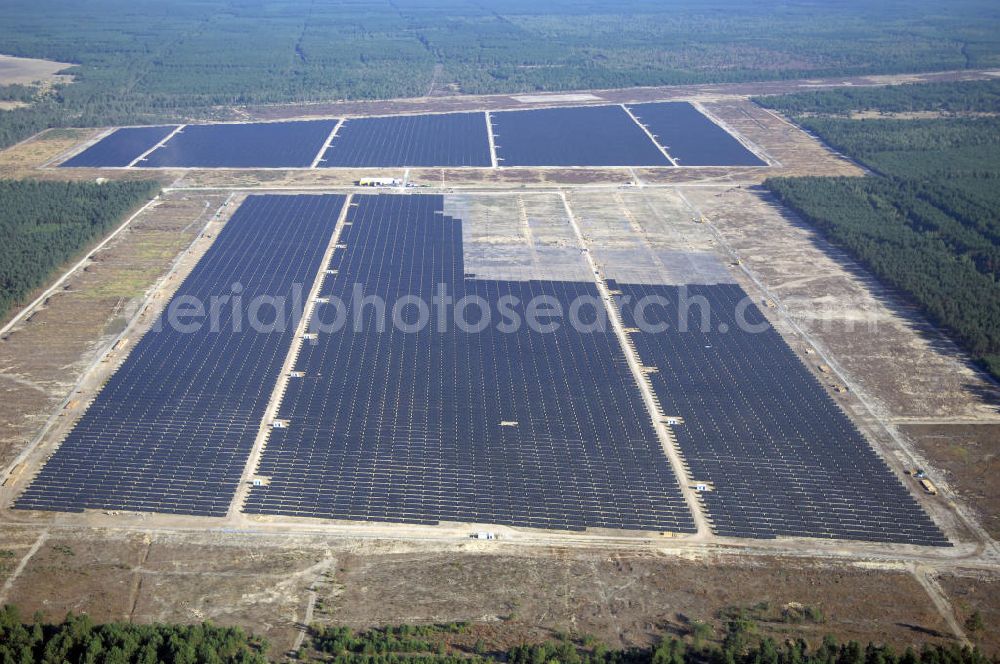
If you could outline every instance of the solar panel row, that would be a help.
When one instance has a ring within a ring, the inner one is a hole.
[[[540,281],[514,282],[465,279],[461,222],[443,214],[442,196],[377,196],[358,199],[329,268],[338,271],[324,282],[322,292],[348,303],[345,320],[354,321],[353,288],[360,283],[365,295],[378,295],[390,304],[411,295],[430,303],[440,283],[455,301],[480,296],[489,306],[491,325],[480,331],[463,331],[435,306],[429,308],[426,324],[416,332],[388,324],[382,332],[370,310],[361,322],[306,342],[294,368],[305,375],[291,379],[278,413],[290,426],[270,433],[257,473],[270,479],[268,485],[252,488],[245,512],[345,519],[432,523],[444,520],[577,530],[590,527],[694,531],[693,522],[613,332],[580,333],[567,325],[552,333],[534,332],[526,324],[507,332],[497,329],[499,299],[507,295],[526,301],[543,294],[565,306],[580,294],[600,302],[594,284]],[[336,318],[333,303],[317,308],[317,319],[329,322]],[[479,323],[481,312],[474,307],[468,322]]]
[[[723,130],[692,105],[685,102],[665,102],[628,105],[629,109],[667,151],[678,164],[684,166],[710,166],[715,165],[738,166],[763,166],[767,164],[749,150],[734,137]]]
[[[337,123],[336,119],[287,122],[244,124],[187,125],[164,144],[151,153],[136,166],[145,167],[249,168],[254,167],[286,168],[309,167]]]
[[[715,489],[702,494],[716,534],[741,537],[801,536],[947,546],[945,537],[829,395],[736,284],[679,287],[608,283],[635,303],[647,296],[665,299],[670,305],[646,308],[645,325],[669,325],[665,332],[636,333],[630,336],[643,363],[659,369],[649,377],[665,414],[684,418],[673,430],[694,481],[709,482]],[[633,309],[623,307],[624,325],[640,328]],[[711,317],[703,329],[703,311]]]
[[[479,112],[357,118],[345,120],[327,149],[326,142],[338,122],[325,120],[260,123],[188,125],[138,163],[136,167],[213,168],[310,168],[322,150],[319,167],[488,167],[492,164],[486,113]],[[622,106],[612,105],[490,112],[499,166],[671,166],[671,161]],[[733,137],[686,102],[632,105],[652,131],[668,144],[671,154],[676,147],[682,165],[764,165]],[[122,129],[62,166],[125,166],[155,145],[175,128]]]
[[[671,166],[670,161],[621,106],[588,106],[491,113],[499,164],[509,166]]]
[[[490,167],[491,161],[485,115],[481,113],[437,114],[347,119],[318,164],[323,167],[465,167],[469,166]]]
[[[121,128],[117,130],[60,165],[66,167],[126,167],[169,135],[177,126],[160,126]]]
[[[265,408],[294,335],[290,321],[264,334],[243,318],[242,307],[219,306],[216,325],[189,326],[197,320],[186,316],[175,324],[164,318],[145,334],[25,492],[16,501],[15,508],[75,511],[91,508],[220,516],[226,513],[256,437]],[[236,292],[247,303],[270,297],[293,298],[298,284],[308,293],[333,231],[345,197],[327,196],[250,196],[234,214],[200,262],[180,286],[167,310],[176,303],[200,303],[208,309],[212,298]],[[258,308],[261,325],[279,322],[275,307]]]

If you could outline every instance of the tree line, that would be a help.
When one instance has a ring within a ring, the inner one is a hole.
[[[897,113],[931,111],[947,113],[1000,113],[1000,80],[991,79],[982,81],[972,81],[843,88],[752,98],[757,104],[792,115],[818,114],[827,115],[849,115],[856,112],[873,111],[884,113]]]
[[[593,637],[561,634],[546,642],[517,645],[508,649],[490,649],[480,639],[470,646],[449,641],[446,630],[435,633],[433,626],[384,628],[356,632],[344,627],[312,628],[312,649],[297,653],[299,660],[315,660],[337,664],[486,664],[494,662],[513,664],[997,664],[998,660],[987,656],[978,650],[951,645],[926,646],[919,651],[909,648],[899,652],[889,646],[870,643],[863,645],[854,641],[841,644],[828,635],[818,647],[813,647],[790,631],[782,643],[761,635],[757,623],[743,615],[727,620],[719,635],[706,623],[692,621],[681,636],[663,636],[654,647],[618,649],[610,648]],[[425,640],[387,640],[387,636],[406,630],[424,629]]]
[[[789,630],[781,643],[761,635],[757,624],[744,613],[729,615],[719,634],[706,623],[692,621],[682,635],[663,636],[654,647],[614,649],[589,636],[558,635],[545,642],[524,644],[505,649],[490,648],[480,639],[468,645],[475,626],[467,622],[436,625],[405,625],[357,631],[344,627],[311,627],[306,645],[293,655],[298,661],[340,664],[549,664],[998,664],[999,660],[973,648],[937,645],[899,652],[887,645],[838,642],[829,635],[815,648]],[[267,664],[269,643],[237,627],[223,628],[207,623],[191,625],[113,623],[96,624],[86,615],[69,615],[60,624],[46,624],[38,614],[27,622],[13,606],[0,609],[0,664]]]
[[[1000,377],[1000,186],[1000,118],[943,118],[924,120],[855,120],[824,116],[796,117],[797,121],[839,151],[863,163],[878,175],[866,178],[769,178],[764,184],[777,198],[875,273],[879,278],[915,301],[934,322],[946,330],[995,376]],[[925,94],[920,86],[912,86],[887,96],[899,108],[898,95],[912,94],[915,105],[935,96]],[[809,92],[801,104],[787,103],[792,108],[811,108],[816,95]],[[982,86],[962,86],[951,89],[969,90],[977,99]],[[863,100],[880,98],[862,95]]]
[[[0,244],[4,249],[0,254],[0,320],[29,294],[44,283],[55,269],[68,261],[89,244],[105,234],[129,212],[156,195],[160,185],[154,181],[114,181],[102,183],[0,180]]]
[[[38,615],[30,622],[25,622],[16,607],[7,606],[0,610],[0,664],[266,664],[267,642],[248,634],[239,628],[216,627],[210,624],[182,625],[116,623],[96,624],[86,615],[68,615],[61,624],[45,624]]]

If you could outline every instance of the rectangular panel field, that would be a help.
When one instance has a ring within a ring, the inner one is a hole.
[[[143,167],[216,168],[304,168],[310,166],[336,124],[335,119],[265,123],[188,125],[134,166]]]
[[[580,296],[587,299],[580,318],[592,323],[604,308],[593,282],[482,280],[465,272],[461,221],[443,214],[443,196],[396,196],[357,197],[329,267],[337,272],[326,278],[321,293],[331,301],[319,305],[310,324],[318,338],[305,341],[284,395],[278,414],[288,427],[271,431],[257,471],[269,483],[253,488],[243,510],[248,513],[427,524],[446,521],[576,530],[589,527],[694,532],[694,523],[622,351],[610,326],[594,331],[579,331],[565,322],[556,330],[533,329],[527,324],[498,327],[505,319],[499,307],[543,296],[566,309]],[[457,325],[458,309],[435,305],[434,295],[442,283],[454,303],[471,296],[484,304],[470,307]],[[383,298],[388,316],[396,303],[409,301],[395,324],[353,298],[363,295]],[[423,318],[414,299],[428,304]]]
[[[359,118],[346,120],[318,165],[329,167],[488,167],[492,165],[484,112]]]
[[[293,338],[295,294],[309,291],[330,240],[345,197],[329,196],[249,196],[181,286],[152,330],[147,331],[15,505],[19,509],[81,511],[85,508],[225,516],[259,429],[261,419]],[[205,315],[199,319],[182,315],[201,303]],[[284,312],[266,303],[273,298],[283,298]],[[212,299],[237,294],[246,308],[230,300]]]
[[[589,106],[516,111],[494,112],[490,114],[500,166],[671,166],[670,162],[657,146],[620,106]]]
[[[177,125],[170,126],[158,126],[123,128],[118,129],[95,144],[62,163],[60,167],[125,167],[165,138],[176,129]]]
[[[622,306],[623,324],[644,330],[630,335],[643,364],[657,369],[649,377],[665,415],[682,419],[672,429],[694,482],[706,482],[710,490],[701,494],[717,535],[758,538],[793,536],[946,546],[950,544],[893,473],[737,284],[665,286],[608,283],[635,304],[645,297],[661,298],[658,304],[650,300],[641,318],[634,307]]]
[[[767,166],[764,162],[729,133],[687,102],[661,102],[659,103],[629,104],[628,108],[675,160],[679,166]]]

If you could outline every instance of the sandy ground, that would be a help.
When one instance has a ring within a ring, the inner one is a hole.
[[[400,113],[443,112],[485,109],[490,110],[537,107],[546,105],[628,103],[663,100],[706,100],[778,94],[845,86],[872,86],[908,83],[980,80],[995,77],[996,71],[962,70],[947,72],[867,76],[721,84],[704,84],[629,88],[609,90],[567,91],[549,94],[527,95],[517,94],[436,96],[431,97],[366,101],[321,102],[306,104],[281,104],[234,109],[220,109],[221,115],[244,119],[281,119],[298,117],[337,116],[341,115],[358,116]],[[575,96],[585,94],[588,99],[564,100],[567,94]]]
[[[951,423],[947,422],[927,424],[899,424],[898,429],[912,441],[937,470],[937,475],[945,480],[958,498],[974,507],[981,522],[994,539],[1000,539],[1000,485],[996,479],[1000,469],[1000,422]]]
[[[648,645],[664,634],[683,634],[691,620],[706,621],[721,635],[728,610],[751,607],[762,632],[780,638],[799,633],[815,643],[828,633],[864,641],[872,640],[896,644],[952,642],[953,638],[919,584],[906,570],[801,559],[756,560],[729,554],[678,555],[670,551],[622,552],[611,549],[526,548],[504,543],[459,543],[448,546],[321,537],[249,538],[242,534],[81,531],[49,533],[3,598],[29,612],[41,610],[50,618],[61,618],[67,611],[86,612],[100,620],[176,621],[242,625],[267,636],[278,654],[292,646],[309,602],[314,601],[315,622],[361,628],[386,624],[472,621],[492,649],[563,634],[592,635],[610,646]],[[822,611],[822,622],[793,623],[783,613],[793,602]],[[16,531],[5,546],[19,558],[37,539]],[[988,588],[983,586],[974,600],[992,606]],[[968,603],[968,586],[955,585],[955,591]]]
[[[40,82],[68,82],[73,77],[62,75],[57,75],[57,72],[73,66],[72,64],[38,59],[16,57],[7,55],[0,55],[0,85],[19,84],[30,84]]]
[[[985,626],[983,630],[969,633],[970,638],[985,652],[1000,652],[1000,633],[994,628],[1000,620],[1000,604],[996,599],[1000,594],[1000,577],[988,574],[969,572],[941,576],[939,580],[942,586],[951,598],[958,618],[963,625],[974,612],[979,612]]]

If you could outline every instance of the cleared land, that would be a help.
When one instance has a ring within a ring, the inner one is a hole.
[[[550,638],[557,633],[590,634],[612,646],[648,645],[661,633],[680,633],[693,620],[704,620],[720,635],[729,610],[749,608],[764,632],[780,639],[790,633],[804,633],[815,644],[828,632],[863,641],[873,640],[895,644],[951,642],[954,638],[917,581],[903,567],[831,564],[821,560],[781,559],[760,560],[718,553],[691,556],[667,549],[631,553],[601,548],[522,547],[495,543],[432,544],[315,537],[248,538],[240,534],[103,533],[98,531],[50,532],[5,596],[26,611],[41,610],[54,619],[68,611],[87,611],[96,618],[199,622],[248,626],[270,638],[277,655],[293,645],[308,605],[318,623],[364,627],[387,624],[474,621],[469,645],[481,638],[492,648]],[[949,584],[965,607],[990,605],[989,591],[998,581],[981,576]],[[36,540],[33,533],[13,533],[10,548],[18,562]],[[795,623],[786,614],[797,607],[814,607],[822,613],[822,622]]]
[[[991,70],[959,70],[940,72],[839,77],[740,83],[678,85],[594,90],[586,91],[586,99],[574,94],[569,100],[564,94],[514,95],[499,94],[487,95],[457,95],[446,97],[423,97],[368,101],[319,102],[303,104],[254,105],[241,110],[244,118],[275,120],[312,116],[359,116],[407,113],[458,111],[478,109],[503,110],[592,102],[596,104],[649,102],[663,100],[710,100],[725,97],[744,97],[848,86],[869,86],[907,83],[979,80],[996,76],[998,72]]]
[[[57,72],[73,66],[72,64],[31,58],[24,58],[6,55],[0,55],[0,85],[20,84],[24,85],[36,83],[68,82],[73,77],[64,75],[58,75]]]

